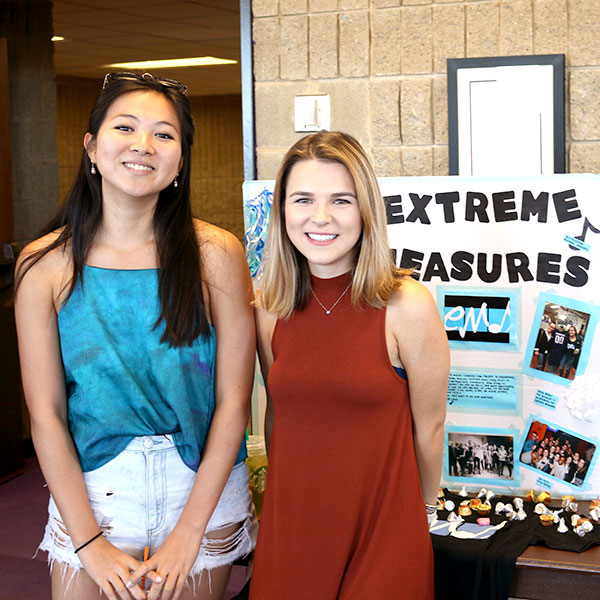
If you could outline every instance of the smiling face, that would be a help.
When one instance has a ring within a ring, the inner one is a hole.
[[[301,160],[292,167],[287,180],[284,210],[287,235],[294,246],[307,260],[311,273],[321,278],[331,278],[349,271],[354,267],[356,258],[356,245],[362,233],[362,220],[353,179],[346,167],[340,163],[318,160]]]
[[[155,91],[132,91],[117,97],[110,106],[96,136],[86,135],[84,141],[91,161],[95,163],[102,178],[102,192],[104,200],[115,200],[124,197],[156,201],[160,191],[171,185],[181,165],[181,129],[175,108],[165,96]]]

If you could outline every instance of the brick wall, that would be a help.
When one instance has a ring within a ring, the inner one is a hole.
[[[294,132],[293,115],[294,96],[300,94],[329,94],[331,98],[331,128],[346,131],[359,139],[371,153],[379,176],[448,175],[448,147],[446,58],[565,53],[566,156],[568,172],[600,172],[600,0],[252,0],[257,154],[258,178],[273,178],[283,154],[302,134]]]

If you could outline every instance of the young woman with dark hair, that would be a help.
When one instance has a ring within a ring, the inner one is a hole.
[[[256,526],[249,493],[243,438],[253,377],[255,343],[251,283],[242,247],[231,234],[192,217],[190,205],[190,160],[194,126],[185,86],[176,81],[131,73],[108,74],[90,117],[80,169],[66,201],[39,238],[24,249],[17,264],[15,306],[24,389],[31,417],[33,443],[51,494],[48,525],[40,548],[50,554],[53,599],[203,599],[223,597],[232,561],[252,550]]]

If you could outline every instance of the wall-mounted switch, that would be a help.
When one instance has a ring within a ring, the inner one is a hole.
[[[306,132],[319,131],[324,129],[329,131],[330,125],[330,95],[315,95],[307,96],[299,95],[295,97],[295,132]]]

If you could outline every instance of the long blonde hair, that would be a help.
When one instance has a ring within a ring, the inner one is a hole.
[[[302,138],[289,149],[282,162],[276,179],[264,257],[263,271],[259,281],[260,294],[259,303],[266,311],[274,313],[280,318],[288,318],[294,310],[303,308],[307,304],[311,286],[309,269],[305,257],[293,246],[286,233],[284,204],[288,177],[295,163],[306,160],[319,160],[343,164],[352,176],[356,189],[358,205],[362,219],[362,232],[356,248],[357,255],[352,284],[352,302],[355,306],[362,302],[377,307],[383,307],[399,284],[402,277],[411,271],[397,268],[394,264],[388,243],[385,208],[374,171],[363,148],[356,139],[346,133],[322,131]]]

